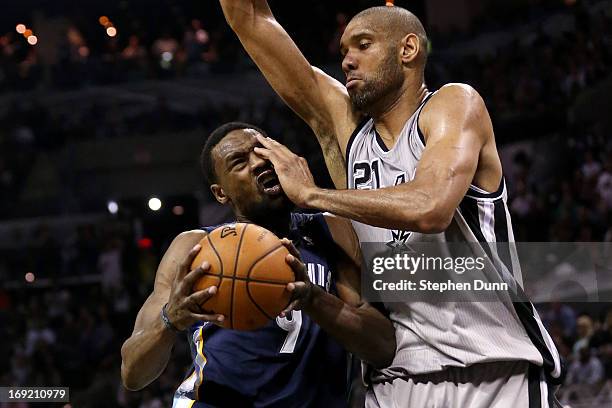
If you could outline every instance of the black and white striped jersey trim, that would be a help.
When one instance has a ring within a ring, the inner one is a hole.
[[[558,351],[552,339],[543,325],[533,305],[528,300],[522,288],[522,278],[515,247],[510,215],[506,201],[506,192],[505,183],[503,177],[497,192],[489,193],[477,188],[471,187],[459,206],[459,212],[476,238],[480,242],[500,274],[501,278],[515,288],[517,301],[513,301],[513,306],[531,341],[543,357],[543,370],[548,380],[554,384],[559,384],[563,381],[564,369]]]

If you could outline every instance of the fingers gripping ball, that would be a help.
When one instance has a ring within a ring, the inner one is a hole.
[[[206,236],[200,243],[202,247],[192,265],[193,269],[207,260],[210,264],[210,269],[194,286],[194,290],[202,290],[213,285],[218,287],[218,293],[200,306],[207,311],[225,315],[223,326],[230,329],[249,330],[260,328],[276,317],[289,304],[290,294],[286,289],[286,284],[295,281],[294,273],[285,260],[288,251],[282,244],[278,237],[271,232],[255,224],[237,223],[219,227]]]

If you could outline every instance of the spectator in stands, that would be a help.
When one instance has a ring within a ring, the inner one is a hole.
[[[26,334],[25,354],[28,356],[32,356],[38,347],[43,343],[51,345],[55,343],[56,339],[56,336],[54,332],[51,328],[46,326],[41,318],[31,318],[28,322],[29,329]]]
[[[565,383],[574,385],[577,384],[586,384],[592,386],[598,385],[604,378],[604,372],[602,363],[596,356],[592,355],[591,351],[586,345],[577,350],[578,354],[578,358],[574,361],[570,365]]]
[[[581,170],[584,177],[587,180],[597,177],[602,168],[601,163],[595,159],[592,151],[588,150],[585,154],[583,163],[581,167]]]
[[[103,252],[101,252],[98,258],[98,270],[101,274],[102,278],[102,288],[108,293],[116,293],[121,286],[122,278],[123,280],[122,263],[122,250],[120,240],[116,238],[111,238],[105,244],[106,246]]]
[[[346,14],[342,12],[338,12],[336,15],[336,28],[330,40],[328,45],[328,49],[329,57],[334,58],[340,53],[340,47],[339,49],[340,40],[348,22],[348,18]]]
[[[66,32],[66,48],[62,51],[64,51],[64,58],[72,62],[83,62],[87,60],[90,54],[90,50],[86,42],[85,38],[80,31],[76,26],[70,26]]]
[[[588,349],[590,340],[594,332],[593,321],[589,315],[584,314],[579,316],[576,322],[577,339],[573,347],[573,354],[576,359],[580,357],[580,350],[584,348]]]
[[[543,322],[547,328],[551,328],[555,326],[562,328],[562,333],[565,338],[572,338],[575,336],[576,326],[576,314],[574,310],[571,306],[562,303],[558,301],[551,302],[548,308],[542,312],[542,316]]]
[[[612,210],[612,153],[610,153],[607,158],[605,162],[604,170],[599,175],[597,182],[596,188],[597,192],[606,205],[608,211]]]
[[[169,29],[165,29],[162,34],[162,36],[154,41],[151,50],[153,56],[157,62],[157,69],[161,68],[162,77],[165,77],[167,72],[171,70],[176,64],[180,47],[179,43],[170,33]]]
[[[189,27],[185,31],[183,39],[183,46],[186,52],[187,62],[202,62],[204,54],[206,53],[209,47],[210,37],[208,32],[203,27],[201,21],[197,19],[193,19]]]
[[[589,346],[601,360],[603,362],[607,379],[612,379],[612,308],[609,308],[605,316],[605,319],[601,328],[594,333],[589,342]]]
[[[121,53],[121,57],[125,60],[132,61],[144,61],[146,58],[146,51],[145,47],[140,44],[140,38],[136,35],[130,35],[127,46],[123,49]]]
[[[10,384],[17,386],[26,386],[31,375],[32,366],[30,361],[25,352],[18,346],[13,349],[14,352],[11,359],[11,379]]]
[[[155,40],[151,48],[152,53],[156,57],[161,57],[165,53],[169,53],[173,55],[177,53],[180,45],[176,39],[171,35],[170,30],[167,28],[163,30],[161,37]]]
[[[565,381],[565,385],[561,388],[561,393],[559,399],[563,405],[573,400],[578,403],[581,401],[589,401],[594,402],[593,397],[600,391],[604,378],[604,373],[602,363],[596,356],[592,355],[591,350],[587,347],[582,347],[579,351],[579,358],[572,362],[568,370],[568,373]],[[599,407],[599,404],[594,405]]]

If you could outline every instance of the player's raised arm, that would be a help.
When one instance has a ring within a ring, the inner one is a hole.
[[[266,0],[220,0],[227,22],[239,38],[244,47],[275,91],[296,113],[306,121],[316,134],[325,154],[330,141],[336,139],[343,155],[344,154],[348,140],[358,121],[358,115],[353,111],[347,91],[344,85],[317,69],[312,67],[287,33],[274,17]],[[342,157],[337,165],[325,155],[328,166],[343,165]]]
[[[188,231],[177,236],[165,254],[157,270],[154,289],[138,313],[133,333],[124,343],[121,350],[122,360],[121,373],[124,386],[132,391],[142,389],[156,379],[166,367],[176,338],[176,331],[181,331],[200,320],[219,321],[220,315],[203,315],[198,306],[216,293],[216,288],[212,287],[192,294],[193,283],[204,273],[206,266],[190,271],[191,264],[200,249],[198,243],[206,234],[202,231]],[[166,304],[165,317],[169,320],[165,324],[160,313]]]

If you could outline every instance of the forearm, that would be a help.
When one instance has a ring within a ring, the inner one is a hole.
[[[176,339],[176,334],[164,326],[161,318],[151,323],[150,327],[134,333],[123,345],[121,350],[122,358],[121,375],[126,388],[132,390],[138,390],[143,388],[155,380],[165,368],[170,357],[172,349]]]
[[[257,18],[264,18],[271,17],[271,13],[265,0],[219,0],[225,17],[228,24],[237,34],[243,30],[249,30]]]
[[[357,307],[350,306],[340,299],[324,291],[320,287],[313,286],[314,291],[311,302],[303,309],[319,326],[333,337],[350,352],[354,354],[359,358],[378,368],[386,367],[391,364],[396,348],[394,329],[392,323],[375,309],[367,304]]]
[[[450,221],[447,215],[441,216],[434,195],[420,189],[402,185],[394,187],[371,190],[332,190],[316,188],[309,193],[306,202],[306,207],[328,212],[367,224],[383,228],[398,229],[403,229],[417,232],[432,233],[443,231]]]
[[[244,48],[273,89],[288,106],[312,128],[319,127],[319,123],[329,122],[329,115],[323,104],[320,88],[313,68],[298,48],[284,28],[277,22],[266,0],[220,0],[226,20],[239,39]]]

